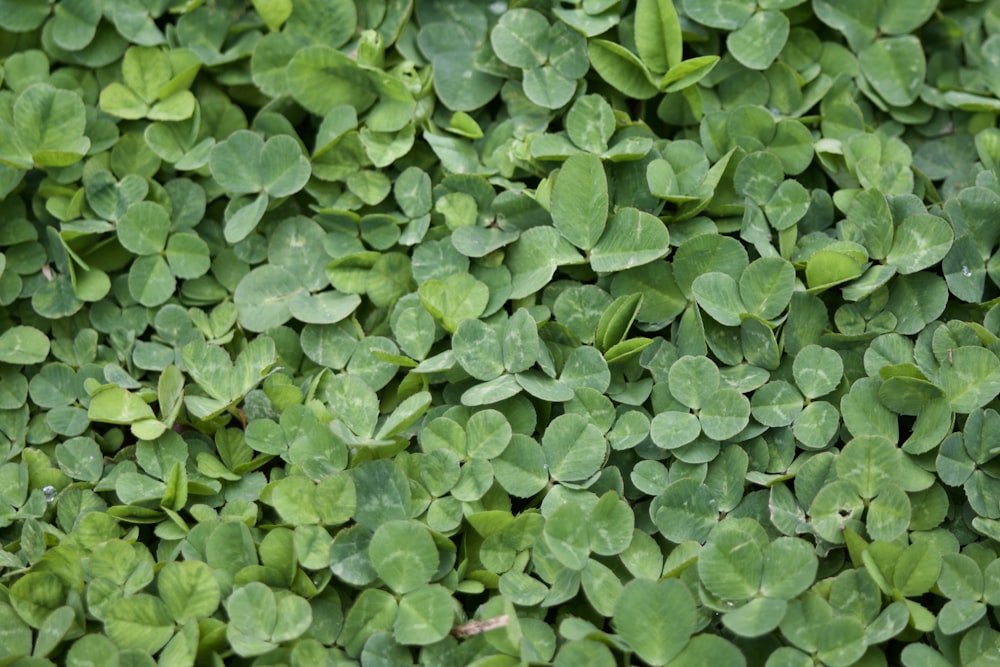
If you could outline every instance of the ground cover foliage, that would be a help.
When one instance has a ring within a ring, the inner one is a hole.
[[[0,662],[4,665],[596,665],[997,665],[1000,592],[1000,260],[1000,130],[1000,4],[911,0],[540,0],[489,4],[468,0],[217,0],[0,0]]]

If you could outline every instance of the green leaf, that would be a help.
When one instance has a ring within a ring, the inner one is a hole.
[[[296,295],[305,289],[297,278],[290,272],[278,266],[269,264],[258,267],[244,276],[236,287],[234,298],[241,326],[253,331],[263,331],[280,325],[292,318],[291,303]]]
[[[40,363],[48,356],[50,349],[49,339],[39,330],[31,326],[18,325],[6,329],[0,336],[0,361],[10,364],[25,365]]]
[[[635,321],[643,299],[641,292],[621,296],[616,299],[605,309],[597,323],[594,339],[598,348],[605,351],[625,340],[629,329]]]
[[[870,256],[875,259],[884,259],[891,247],[893,240],[893,225],[892,216],[885,195],[877,190],[863,190],[853,199],[847,209],[847,223],[859,231],[864,238],[864,243]]]
[[[740,636],[747,637],[758,637],[773,631],[782,621],[787,611],[788,606],[786,600],[763,597],[754,599],[742,606],[726,613],[722,617],[722,621],[726,628]]]
[[[288,89],[297,102],[312,113],[322,117],[341,104],[351,104],[359,113],[368,109],[378,99],[371,78],[354,60],[336,50],[327,42],[321,41],[316,44],[302,48],[295,52],[286,69],[286,78]]]
[[[444,280],[432,279],[421,284],[418,290],[418,295],[425,308],[450,332],[455,332],[461,320],[479,317],[485,310],[489,300],[489,290],[487,286],[466,273],[457,273],[449,276]]]
[[[820,250],[809,259],[806,265],[806,282],[810,291],[820,291],[861,276],[863,272],[862,264],[855,258],[847,254],[831,250]]]
[[[698,571],[703,584],[714,594],[723,599],[736,601],[749,599],[760,589],[764,568],[764,556],[767,545],[766,535],[757,523],[750,519],[736,519],[721,523],[712,531],[707,542],[698,559]]]
[[[892,443],[878,437],[858,437],[845,444],[837,458],[836,468],[838,477],[850,481],[855,487],[859,495],[866,500],[873,498],[881,492],[896,476],[900,465],[898,452]]]
[[[609,491],[603,495],[591,511],[589,519],[590,527],[591,549],[594,553],[604,556],[616,555],[625,551],[632,542],[635,519],[631,507],[616,493]]]
[[[400,597],[397,615],[393,627],[393,637],[402,644],[411,645],[426,645],[435,643],[447,636],[453,625],[454,611],[452,596],[449,590],[437,584],[422,586]]]
[[[771,543],[765,550],[764,568],[761,583],[761,592],[768,597],[790,600],[809,588],[815,579],[818,566],[818,560],[814,551],[806,541],[790,537],[780,537]]]
[[[18,95],[13,107],[13,126],[17,134],[17,140],[25,152],[22,157],[17,155],[15,165],[26,169],[36,165],[40,167],[64,167],[78,162],[90,148],[92,142],[84,133],[86,125],[86,116],[84,102],[76,93],[57,89],[48,83],[38,83],[27,88]]]
[[[858,61],[863,75],[878,94],[890,105],[904,107],[913,103],[923,86],[926,70],[926,62],[920,41],[913,35],[880,38],[867,46],[858,54]]]
[[[726,44],[729,51],[738,62],[748,68],[755,70],[764,70],[768,68],[783,48],[788,38],[790,27],[788,18],[782,13],[778,11],[765,10],[756,12],[745,22],[727,36]]]
[[[634,578],[624,586],[615,607],[612,624],[620,636],[637,656],[651,665],[667,665],[681,652],[696,628],[695,602],[687,588],[679,579],[665,579],[657,582]],[[669,618],[671,622],[650,626],[644,619],[651,618]]]
[[[898,437],[898,418],[878,401],[878,382],[872,378],[863,378],[853,384],[849,393],[841,399],[841,412],[845,427],[856,437],[869,435],[882,437],[896,443]]]
[[[703,407],[719,388],[720,379],[719,370],[711,360],[702,356],[684,356],[677,360],[671,367],[669,371],[668,380],[672,395],[687,407],[694,409],[699,409]]]
[[[698,276],[692,284],[692,291],[699,306],[715,320],[724,326],[739,326],[741,319],[741,314],[747,310],[740,297],[739,287],[736,280],[727,274],[713,271]]]
[[[703,542],[719,520],[718,502],[704,485],[692,477],[670,482],[660,495],[655,498],[650,508],[650,512],[658,529],[668,540],[677,543],[692,539]]]
[[[164,646],[174,634],[174,624],[167,607],[160,599],[150,595],[141,593],[131,597],[119,599],[109,605],[104,614],[105,631],[120,649],[136,649],[149,653],[154,653]]]
[[[417,589],[431,580],[438,567],[438,553],[433,539],[424,527],[416,523],[405,521],[391,521],[378,527],[372,536],[369,548],[369,554],[372,565],[379,577],[396,593],[408,593]]]
[[[119,242],[128,250],[138,255],[151,255],[160,253],[164,250],[170,228],[169,216],[163,207],[153,202],[144,201],[131,205],[117,224],[117,231]]]
[[[672,0],[639,0],[636,5],[635,24],[635,42],[640,57],[646,66],[653,72],[665,72],[682,62],[682,40],[681,27]]]
[[[452,342],[455,358],[461,367],[474,378],[484,381],[492,380],[500,376],[504,371],[501,339],[499,333],[492,327],[479,320],[469,318],[461,321],[455,331]]]
[[[505,327],[502,342],[502,355],[504,368],[510,373],[519,373],[527,370],[534,365],[539,356],[540,348],[537,326],[534,320],[526,309],[520,309],[509,318]]]
[[[621,271],[652,262],[665,256],[669,251],[669,231],[658,219],[651,215],[633,208],[625,207],[617,210],[610,220],[599,241],[593,246],[590,256],[591,267],[596,271],[601,272]]]
[[[657,414],[650,422],[650,437],[657,446],[666,449],[675,449],[694,441],[701,433],[702,427],[698,417],[688,412],[678,412],[668,411]]]
[[[764,206],[764,211],[771,226],[778,231],[783,231],[791,228],[805,216],[809,209],[811,201],[809,191],[796,180],[785,179],[776,189]]]
[[[118,424],[131,424],[141,420],[155,418],[154,412],[142,398],[117,386],[110,386],[99,391],[91,400],[88,410],[88,418],[92,421],[97,421]]]
[[[290,33],[304,38],[313,43],[325,44],[335,48],[341,47],[354,35],[357,25],[357,13],[353,3],[348,0],[333,0],[329,2],[318,2],[313,0],[292,3],[292,13],[287,17],[286,30]]]
[[[849,522],[859,520],[864,506],[863,501],[857,494],[854,485],[845,480],[839,480],[822,487],[816,495],[809,508],[809,514],[812,519],[811,524],[817,535],[832,543],[842,543],[844,539],[843,532]]]
[[[226,636],[239,656],[253,656],[263,654],[275,648],[278,643],[294,639],[302,635],[312,622],[312,611],[307,601],[296,595],[289,593],[277,595],[263,583],[252,582],[234,591],[224,602],[231,621],[226,628]]]
[[[800,350],[793,363],[793,373],[796,384],[806,398],[816,398],[826,395],[835,389],[840,382],[844,372],[844,364],[840,356],[833,350],[813,344],[805,347]]]
[[[658,93],[657,87],[653,84],[651,75],[642,61],[629,51],[617,43],[600,39],[591,39],[588,43],[588,54],[593,68],[606,82],[625,95],[638,99],[649,99]]]
[[[566,414],[558,417],[550,423],[542,438],[542,447],[550,474],[556,481],[583,481],[598,471],[603,464],[608,452],[607,444],[601,432],[583,416],[578,414]]]
[[[589,250],[596,245],[604,232],[607,221],[608,201],[608,189],[607,178],[600,160],[591,154],[573,155],[565,162],[556,179],[552,189],[552,214],[553,224],[566,239],[580,249]]]
[[[870,504],[868,514],[866,518],[866,527],[870,536],[876,540],[890,541],[898,538],[905,533],[911,522],[912,512],[912,505],[906,493],[895,484],[888,484]]]
[[[525,69],[530,69],[544,64],[548,58],[548,39],[549,23],[542,14],[531,9],[513,9],[503,13],[490,35],[490,41],[494,51],[500,59],[509,65]]]
[[[588,562],[589,546],[590,540],[589,529],[584,512],[576,504],[568,503],[560,506],[547,517],[543,531],[543,537],[554,558],[563,566],[573,571],[579,571],[585,568]]]
[[[530,228],[521,234],[519,239],[506,251],[505,263],[511,274],[511,298],[522,298],[541,290],[551,279],[557,267],[564,264],[580,263],[582,258],[572,244],[563,237],[555,228],[548,226]]]
[[[915,597],[926,593],[936,582],[941,570],[941,556],[934,547],[926,543],[912,545],[906,548],[896,561],[893,571],[892,586],[903,595],[909,597]]]
[[[733,389],[725,388],[718,390],[711,395],[701,409],[699,417],[704,435],[709,438],[720,441],[732,438],[746,427],[749,422],[751,409],[749,400],[742,394]]]
[[[232,192],[250,194],[263,191],[274,197],[284,197],[292,194],[303,188],[311,173],[309,163],[295,140],[286,135],[275,136],[264,142],[258,134],[242,130],[232,134],[224,141],[217,144],[210,153],[209,166],[215,179],[224,187]]]
[[[756,3],[749,0],[709,0],[705,2],[698,0],[683,0],[683,7],[690,18],[699,23],[706,26],[732,31],[740,27],[753,15]]]
[[[914,273],[937,264],[946,256],[951,248],[953,239],[953,232],[949,224],[939,217],[927,214],[916,214],[906,218],[896,228],[894,241],[886,257],[886,263],[896,268],[899,273],[904,274]]]
[[[213,572],[205,563],[198,561],[181,561],[167,564],[157,575],[157,589],[161,598],[175,621],[182,624],[189,620],[196,620],[208,617],[216,610],[220,602],[220,587]]]
[[[357,509],[353,518],[358,524],[373,530],[379,526],[390,521],[408,519],[410,515],[411,489],[405,474],[391,460],[375,460],[352,470],[352,474],[357,492]]]
[[[941,366],[939,376],[939,386],[944,390],[946,399],[954,412],[961,413],[969,413],[991,401],[1000,391],[1000,363],[995,354],[983,348],[963,346],[951,351],[948,363]]]
[[[546,460],[544,454],[536,441],[524,435],[514,434],[509,444],[500,455],[492,460],[494,475],[498,484],[512,495],[523,498],[532,496],[543,488],[549,480],[549,476],[545,470]]]
[[[595,153],[602,153],[608,150],[608,143],[617,128],[612,108],[600,95],[584,95],[577,99],[566,114],[566,133],[575,145],[585,150]]]

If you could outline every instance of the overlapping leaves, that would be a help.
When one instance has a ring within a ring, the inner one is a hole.
[[[991,3],[735,0],[480,4],[463,0],[392,2],[254,0],[250,3],[62,2],[46,5],[0,0],[0,531],[5,591],[0,607],[0,659],[13,664],[195,664],[241,660],[264,664],[615,664],[631,656],[647,665],[985,664],[997,648],[998,416],[1000,329],[995,213],[1000,203],[996,21]]]

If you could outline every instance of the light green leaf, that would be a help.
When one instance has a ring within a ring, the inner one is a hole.
[[[697,565],[699,576],[707,589],[724,600],[738,601],[750,599],[760,589],[764,568],[764,555],[769,541],[761,526],[751,519],[739,518],[720,523],[711,533],[699,556]]]
[[[416,590],[431,580],[438,567],[438,553],[433,539],[427,529],[417,523],[406,521],[391,521],[378,527],[372,536],[369,548],[369,553],[373,567],[380,578],[395,592],[403,594]]]
[[[141,201],[130,206],[118,223],[117,230],[119,242],[128,250],[138,255],[150,255],[159,253],[164,250],[170,228],[170,221],[166,210],[158,204],[148,201]]]
[[[951,248],[953,239],[953,231],[948,223],[940,217],[928,214],[917,214],[905,218],[896,228],[894,241],[886,257],[886,264],[895,267],[900,274],[914,273],[937,264],[946,256]]]
[[[104,614],[105,631],[120,649],[136,649],[149,653],[154,653],[164,646],[174,634],[174,625],[167,607],[160,599],[150,595],[141,593],[131,597],[119,599],[109,605]]]
[[[912,104],[922,89],[926,72],[926,61],[919,39],[913,35],[880,38],[867,46],[857,55],[862,74],[880,96],[891,105],[901,107]]]
[[[583,416],[578,414],[566,414],[558,417],[550,423],[542,438],[542,447],[551,476],[558,481],[583,481],[598,471],[603,464],[608,452],[607,444],[601,432]]]
[[[742,637],[758,637],[771,632],[781,623],[785,616],[788,606],[784,599],[775,599],[763,597],[754,599],[742,606],[727,612],[722,617],[722,622],[727,629]]]
[[[49,339],[39,330],[31,326],[21,325],[16,325],[5,330],[0,336],[0,361],[10,364],[25,365],[40,363],[47,357],[50,349]]]
[[[161,598],[175,621],[182,624],[189,620],[198,620],[210,616],[220,604],[220,587],[210,567],[201,561],[176,561],[167,564],[157,575],[157,589]]]
[[[1000,391],[1000,361],[992,352],[980,347],[964,346],[951,350],[949,362],[941,366],[939,374],[939,386],[945,391],[945,397],[954,412],[969,413],[994,399]]]
[[[641,659],[652,665],[667,665],[681,652],[696,628],[695,600],[685,585],[679,579],[665,579],[655,582],[636,578],[630,581],[624,586],[614,611],[612,624],[620,636]],[[669,618],[671,622],[649,625],[644,619],[651,618]]]
[[[713,393],[704,404],[699,415],[703,433],[709,438],[720,441],[726,440],[733,437],[745,428],[749,422],[751,409],[749,400],[742,394],[733,389],[723,388]]]
[[[286,78],[289,91],[298,103],[312,113],[322,117],[341,104],[348,103],[360,113],[368,109],[378,99],[370,75],[358,66],[356,61],[338,51],[324,40],[314,45],[299,49],[287,65]],[[309,3],[313,7],[319,3]]]
[[[665,256],[669,251],[669,233],[667,228],[660,220],[649,214],[630,207],[625,207],[617,210],[610,220],[600,239],[591,251],[590,258],[591,267],[598,272],[621,271],[652,262]]]
[[[485,310],[489,301],[489,288],[484,284],[467,273],[455,273],[442,280],[432,278],[419,286],[418,294],[424,306],[442,325],[447,331],[454,332],[462,320],[479,317]]]
[[[638,0],[636,7],[635,24],[635,41],[640,58],[651,71],[661,73],[681,63],[683,49],[681,27],[672,0]]]
[[[297,294],[305,290],[300,281],[290,272],[276,265],[265,264],[246,274],[240,281],[234,293],[234,302],[236,306],[241,326],[253,331],[263,331],[280,325],[292,318],[291,303]]]
[[[552,213],[553,223],[560,233],[576,247],[586,250],[593,248],[601,237],[607,222],[608,200],[608,189],[607,178],[600,160],[591,154],[573,155],[565,162],[556,179],[552,189]]]
[[[588,562],[590,532],[585,513],[580,507],[572,503],[567,503],[560,506],[547,517],[543,531],[543,537],[553,556],[561,565],[573,571],[583,570]]]
[[[643,62],[632,53],[617,43],[601,39],[591,39],[588,43],[588,53],[593,69],[607,82],[616,89],[628,96],[638,99],[648,99],[660,92],[652,82],[652,77]]]
[[[683,6],[688,16],[695,21],[705,26],[732,31],[743,25],[753,15],[756,4],[753,0],[683,0]]]
[[[757,12],[738,28],[727,36],[726,44],[729,51],[738,62],[753,70],[766,70],[785,46],[790,30],[789,20],[782,12],[765,10]]]
[[[93,421],[118,424],[130,424],[148,418],[155,418],[155,414],[150,406],[138,396],[118,386],[110,386],[98,392],[91,400],[88,410],[88,418]]]
[[[739,280],[739,292],[741,301],[749,313],[764,319],[775,319],[789,306],[795,284],[795,271],[790,263],[778,257],[763,257],[754,261],[744,270]]]
[[[739,326],[741,319],[740,315],[748,310],[741,300],[739,287],[736,280],[724,273],[718,272],[708,272],[697,277],[692,284],[692,291],[699,306],[714,319],[724,326]]]
[[[428,645],[442,640],[451,630],[455,613],[451,594],[449,590],[437,584],[422,586],[400,597],[397,615],[393,627],[393,637],[402,644],[413,645]]]
[[[509,65],[525,69],[530,69],[544,64],[548,58],[548,39],[549,23],[542,14],[532,9],[517,8],[504,12],[490,34],[490,41],[494,51],[500,59]]]
[[[78,162],[90,148],[92,142],[84,133],[86,125],[85,104],[77,94],[66,90],[60,90],[47,83],[38,83],[27,88],[18,95],[13,107],[13,124],[20,144],[32,159],[26,164],[17,164],[23,168],[31,168],[31,162],[40,167],[64,167]]]
[[[608,150],[608,143],[617,128],[612,108],[603,97],[596,95],[584,95],[577,99],[570,108],[566,115],[565,121],[567,135],[576,146],[593,153],[602,153]]]

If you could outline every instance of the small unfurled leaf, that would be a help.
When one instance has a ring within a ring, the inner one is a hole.
[[[588,53],[592,66],[605,81],[624,94],[637,99],[649,99],[659,92],[657,86],[652,83],[652,76],[642,61],[631,52],[617,43],[601,39],[591,39],[588,44]]]
[[[635,41],[641,59],[651,71],[662,73],[680,63],[683,49],[681,27],[672,0],[638,0],[636,7],[635,26]]]

